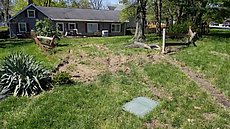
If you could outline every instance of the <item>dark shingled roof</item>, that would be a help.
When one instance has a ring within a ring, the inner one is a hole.
[[[82,9],[70,8],[66,8],[48,7],[44,7],[36,6],[38,9],[48,16],[53,20],[60,20],[77,21],[75,20],[82,21],[96,21],[113,22],[120,22],[119,19],[119,13],[120,11],[101,10],[87,9]]]

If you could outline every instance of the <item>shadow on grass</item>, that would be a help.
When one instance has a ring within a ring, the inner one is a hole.
[[[230,38],[230,33],[210,33],[212,34],[208,34],[208,36],[211,36],[213,38]]]
[[[210,36],[210,37],[215,39],[222,38],[230,38],[230,30],[210,30],[212,31],[208,34],[206,35],[209,36]]]
[[[33,41],[29,39],[23,39],[25,40],[19,39],[0,39],[0,48],[12,48],[13,47],[26,45],[32,43],[33,43]]]
[[[58,47],[64,47],[69,46],[69,44],[58,44]]]

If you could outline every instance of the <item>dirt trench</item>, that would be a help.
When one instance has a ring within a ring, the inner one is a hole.
[[[220,91],[206,79],[201,75],[195,72],[190,68],[186,66],[180,62],[176,60],[171,58],[172,57],[168,57],[164,59],[168,60],[166,61],[173,65],[177,67],[178,68],[192,80],[200,87],[203,89],[213,97],[216,101],[218,103],[223,107],[228,108],[230,109],[230,100]]]

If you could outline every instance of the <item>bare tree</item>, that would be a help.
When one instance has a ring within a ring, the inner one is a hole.
[[[98,10],[102,8],[103,4],[103,2],[102,4],[103,0],[90,0],[89,2],[93,9],[98,9]]]

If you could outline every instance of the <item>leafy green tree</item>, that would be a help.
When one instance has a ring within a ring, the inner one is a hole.
[[[75,8],[79,8],[80,7],[79,2],[75,1],[74,0],[71,4],[71,7]]]
[[[37,6],[44,6],[51,7],[49,6],[56,7],[66,7],[66,2],[65,4],[64,0],[62,0],[59,2],[55,2],[51,0],[34,0],[31,2]],[[16,13],[20,11],[28,5],[28,1],[26,0],[27,1],[23,0],[15,0],[15,3],[12,9],[14,13]]]
[[[136,9],[137,9],[135,4],[131,4],[133,5],[129,5],[120,12],[120,16],[119,16],[121,21],[124,22],[128,20],[130,20],[134,17],[136,16]]]
[[[67,4],[65,0],[54,1],[52,0],[32,0],[32,3],[38,6],[53,7],[67,7]]]
[[[28,5],[27,1],[23,0],[16,0],[15,3],[14,7],[13,8],[14,13],[16,13],[20,11]]]
[[[181,24],[183,27],[185,22],[187,24],[192,23],[195,29],[196,27],[198,31],[201,31],[204,20],[203,17],[205,14],[207,10],[208,0],[163,0],[165,1],[159,0],[154,0],[153,3],[154,1],[155,11],[154,9],[156,22],[157,24],[157,31],[159,35],[160,33],[160,22],[161,24],[162,20],[165,20],[167,25],[172,25],[172,24],[174,20],[177,24],[178,27]],[[188,29],[188,26],[187,28],[184,29]]]
[[[208,7],[207,6],[207,11],[204,16],[203,18],[208,22],[214,21],[220,23],[224,22],[222,21],[230,17],[230,0],[212,0],[211,2],[210,0]]]
[[[55,36],[53,35],[59,36],[60,34],[60,33],[52,23],[52,21],[47,18],[43,19],[45,20],[37,20],[36,22],[36,26],[35,24],[36,28],[36,34],[38,35],[50,37]]]
[[[120,13],[120,17],[121,21],[124,21],[132,19],[134,17],[135,17],[136,23],[136,27],[135,34],[133,38],[134,41],[143,42],[145,40],[145,36],[144,31],[146,23],[146,14],[147,0],[137,0],[134,2],[130,3],[126,5],[127,7],[121,11],[123,12]]]
[[[33,0],[33,4],[37,5],[38,6],[44,6],[48,7],[52,6],[55,2],[52,2],[52,0]]]
[[[71,7],[77,8],[81,8],[85,9],[90,8],[90,5],[88,0],[74,0],[73,2],[72,0]]]
[[[79,3],[79,8],[81,8],[85,9],[90,8],[90,5],[88,0],[80,0]]]
[[[52,1],[51,4],[52,7],[67,7],[67,2],[66,4],[65,0],[59,0],[59,2],[56,2]],[[38,0],[38,1],[39,1],[40,0]]]

